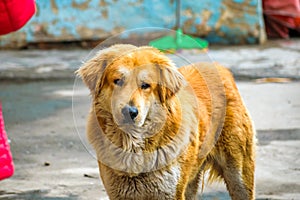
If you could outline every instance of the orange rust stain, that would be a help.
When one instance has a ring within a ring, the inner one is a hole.
[[[101,13],[103,18],[106,19],[108,18],[108,12],[105,8],[105,10],[102,10]]]
[[[102,7],[106,7],[108,5],[106,1],[104,0],[100,0],[99,2],[99,6]]]
[[[104,30],[99,28],[97,29],[90,29],[84,26],[78,26],[76,29],[76,31],[80,36],[83,39],[100,38],[105,38],[109,36],[109,34]]]
[[[201,18],[202,20],[200,24],[196,24],[197,35],[198,34],[202,36],[203,35],[207,35],[212,29],[213,28],[208,25],[208,22],[212,15],[212,12],[208,10],[203,10],[201,14]]]
[[[51,5],[51,9],[54,14],[57,14],[58,12],[58,8],[55,0],[52,0],[50,1]]]
[[[88,9],[89,5],[89,4],[91,0],[88,0],[82,3],[77,3],[74,1],[72,1],[72,7],[75,8],[82,10],[84,10]]]

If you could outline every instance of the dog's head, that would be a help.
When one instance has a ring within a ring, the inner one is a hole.
[[[173,99],[176,94],[185,83],[183,76],[177,70],[173,63],[163,54],[154,48],[148,47],[137,47],[130,45],[116,45],[101,51],[93,58],[85,63],[77,72],[91,91],[92,96],[95,104],[95,111],[100,110],[105,111],[112,114],[115,123],[119,126],[130,126],[143,127],[146,121],[155,121],[155,118],[160,118],[156,120],[162,120],[160,115],[164,112],[168,112],[168,104]]]

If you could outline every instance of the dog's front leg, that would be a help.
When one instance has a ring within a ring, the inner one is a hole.
[[[183,174],[180,178],[176,187],[176,191],[175,200],[186,200],[185,196],[186,188],[187,190],[188,180],[188,176],[187,176]]]

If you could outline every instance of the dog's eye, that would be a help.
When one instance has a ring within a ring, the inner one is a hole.
[[[116,79],[112,82],[115,82],[113,83],[119,86],[122,86],[124,82],[124,80],[122,79]]]
[[[146,83],[142,83],[141,88],[142,89],[144,90],[150,88],[150,84]]]

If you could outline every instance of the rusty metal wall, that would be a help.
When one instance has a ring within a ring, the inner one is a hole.
[[[104,39],[113,35],[129,29],[148,27],[159,27],[171,29],[175,27],[175,22],[176,0],[163,1],[159,0],[56,0],[36,0],[37,12],[33,18],[19,31],[0,37],[0,47],[20,47],[28,43],[43,42],[68,41],[93,40]],[[185,33],[203,37],[211,43],[233,44],[250,43],[257,43],[263,40],[264,30],[261,6],[261,0],[186,0],[181,2],[181,27]]]

